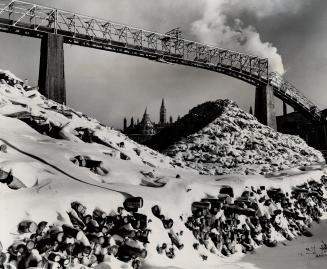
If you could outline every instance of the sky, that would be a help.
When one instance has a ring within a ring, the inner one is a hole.
[[[327,55],[326,51],[327,37],[327,1],[321,0],[54,0],[34,0],[34,2],[126,24],[159,32],[166,32],[176,27],[180,27],[185,38],[268,58],[270,62],[270,70],[275,70],[281,73],[310,99],[322,109],[327,108],[327,95],[324,90],[327,80]],[[171,114],[175,120],[178,115],[183,115],[196,105],[205,101],[228,98],[236,101],[241,108],[248,111],[250,106],[254,106],[254,87],[238,80],[218,73],[182,66],[152,62],[145,59],[82,47],[65,45],[65,68],[67,95],[67,104],[72,107],[96,118],[101,122],[117,128],[122,128],[124,117],[141,118],[146,106],[153,121],[158,121],[161,99],[165,98],[168,118]],[[27,78],[31,85],[37,85],[39,62],[40,40],[11,34],[0,33],[0,69],[8,69],[23,79]],[[281,112],[281,102],[276,100],[278,114]]]

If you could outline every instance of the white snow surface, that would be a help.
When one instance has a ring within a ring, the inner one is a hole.
[[[163,255],[158,255],[156,251],[157,244],[170,241],[167,232],[157,218],[153,217],[151,225],[152,232],[149,238],[150,243],[147,247],[148,253],[144,268],[182,268],[186,269],[199,268],[234,268],[254,268],[251,264],[243,263],[237,267],[239,256],[224,258],[212,254],[202,246],[198,252],[192,248],[194,238],[179,217],[191,215],[191,203],[209,195],[217,196],[220,186],[227,184],[234,186],[235,195],[240,195],[244,187],[249,185],[258,186],[263,185],[281,187],[286,190],[311,178],[319,179],[324,171],[318,170],[303,172],[295,168],[278,177],[265,178],[261,175],[244,176],[240,175],[219,176],[199,175],[197,170],[186,168],[176,168],[171,165],[172,159],[132,141],[118,131],[102,125],[98,122],[66,106],[61,105],[45,98],[35,90],[25,91],[20,84],[13,86],[1,82],[0,87],[0,144],[8,144],[7,153],[0,151],[0,169],[7,172],[11,170],[13,174],[25,187],[18,190],[9,189],[5,184],[0,184],[0,240],[5,249],[18,237],[17,224],[24,219],[30,219],[37,222],[44,220],[50,222],[70,223],[67,213],[71,202],[76,200],[86,205],[88,210],[98,207],[107,212],[117,209],[128,195],[143,196],[145,203],[140,212],[152,216],[151,207],[158,203],[165,215],[174,219],[174,228],[176,232],[183,230],[182,242],[186,243],[184,248],[176,253],[176,258],[172,260]],[[34,116],[42,116],[44,122],[50,122],[55,126],[61,127],[62,139],[56,139],[41,134],[22,121],[7,116],[19,112],[27,112]],[[69,159],[77,155],[83,155],[103,162],[103,166],[108,170],[108,174],[104,176],[97,175],[86,168],[74,165]],[[94,143],[85,143],[74,134],[77,127],[89,128],[107,142],[107,146]],[[109,267],[103,264],[101,268],[132,268],[113,258]],[[214,123],[201,131],[204,135],[214,129]],[[122,152],[131,159],[125,161],[118,156]],[[203,261],[200,254],[208,255],[207,261]],[[134,147],[140,149],[140,157],[136,154]],[[124,142],[124,149],[117,146],[119,142]],[[70,111],[71,119],[63,115]],[[257,124],[254,119],[250,119],[253,124]],[[304,147],[303,141],[298,141]],[[181,178],[175,178],[178,173]]]
[[[211,123],[199,131],[184,138],[164,151],[167,155],[174,158],[174,163],[188,166],[197,170],[204,174],[218,175],[227,174],[263,174],[281,171],[294,167],[311,165],[317,163],[324,163],[325,161],[320,151],[308,146],[303,139],[297,136],[278,133],[271,128],[258,122],[254,116],[245,112],[238,107],[235,102],[228,100],[216,100],[215,104],[224,108],[224,112]]]

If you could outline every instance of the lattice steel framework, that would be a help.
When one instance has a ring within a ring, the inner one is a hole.
[[[223,73],[238,78],[254,85],[262,84],[266,83],[268,76],[268,59],[253,56],[226,49],[222,49],[181,38],[181,33],[178,28],[164,34],[158,33],[121,24],[110,21],[87,16],[17,0],[11,1],[2,1],[3,3],[0,7],[0,30],[2,31],[37,37],[41,37],[46,33],[52,33],[64,36],[64,42],[79,45],[119,52],[148,58],[162,62],[182,64],[211,70]]]
[[[320,111],[318,107],[306,97],[293,85],[289,82],[284,79],[281,75],[276,72],[271,72],[269,75],[269,84],[273,87],[275,95],[293,107],[301,111],[303,111],[313,119],[318,121],[322,120]]]
[[[63,35],[65,43],[89,47],[142,57],[165,63],[173,63],[205,69],[225,74],[239,79],[256,86],[269,84],[273,86],[275,95],[279,97],[291,105],[308,113],[315,119],[320,119],[320,114],[316,106],[311,102],[292,85],[276,73],[268,74],[268,59],[211,46],[181,38],[179,27],[164,34],[154,32],[84,15],[17,0],[6,0],[0,2],[0,31],[41,38],[48,33]]]

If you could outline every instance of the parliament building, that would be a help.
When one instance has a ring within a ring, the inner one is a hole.
[[[167,112],[164,99],[162,101],[159,113],[159,122],[157,123],[152,122],[146,108],[142,117],[141,121],[134,122],[134,117],[131,118],[129,126],[126,117],[124,119],[124,126],[123,133],[135,141],[139,143],[143,143],[150,139],[153,136],[161,131],[161,130],[174,124],[172,116],[171,115],[168,122],[167,119]]]

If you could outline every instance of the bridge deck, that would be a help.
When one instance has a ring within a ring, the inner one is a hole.
[[[50,33],[59,34],[65,37],[65,42],[71,44],[105,50],[148,58],[157,61],[180,64],[220,72],[235,77],[253,85],[267,84],[268,75],[268,59],[211,46],[181,38],[178,34],[162,34],[120,24],[105,20],[56,9],[21,1],[9,1],[0,8],[1,31],[36,37],[42,37],[42,33]]]
[[[315,105],[292,85],[275,73],[268,74],[268,59],[211,46],[181,38],[178,32],[174,33],[174,31],[164,34],[154,32],[87,16],[17,0],[7,1],[0,5],[0,31],[10,33],[40,38],[49,33],[63,36],[65,43],[125,54],[141,57],[160,62],[184,65],[219,72],[257,86],[271,84],[275,95],[298,110],[303,112],[311,119],[321,121],[320,112]]]

